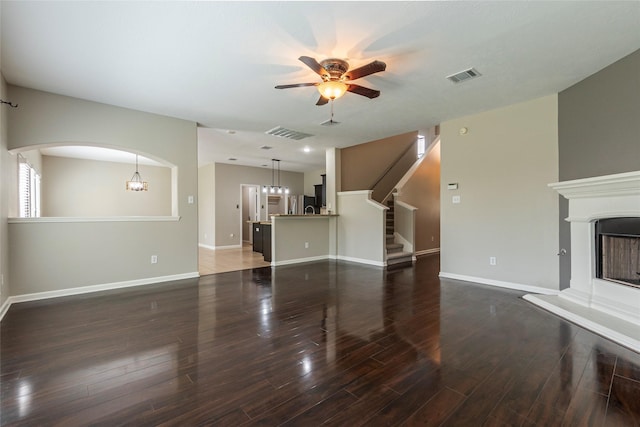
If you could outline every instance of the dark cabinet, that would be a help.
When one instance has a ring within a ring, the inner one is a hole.
[[[261,253],[262,251],[263,253],[263,240],[262,225],[259,223],[255,222],[250,225],[252,225],[253,241],[253,251]]]
[[[272,253],[271,250],[271,224],[261,224],[262,228],[262,249],[264,261],[271,262]]]
[[[326,174],[321,174],[322,182],[323,183],[314,185],[315,195],[315,205],[314,205],[316,213],[320,213],[320,209],[326,206]]]
[[[314,209],[316,214],[320,214],[320,209],[322,206],[322,185],[320,184],[316,184],[318,185],[314,185],[315,191]]]

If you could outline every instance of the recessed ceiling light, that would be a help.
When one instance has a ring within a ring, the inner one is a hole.
[[[303,150],[304,152],[308,153],[312,150],[308,147],[304,147]]]
[[[232,135],[236,133],[236,131],[234,130],[227,130],[227,133]]]
[[[272,146],[271,146],[264,145],[260,147],[260,149],[267,150],[269,150],[273,148]]]
[[[232,158],[228,158],[229,161],[237,161],[237,158],[236,158],[230,157]]]

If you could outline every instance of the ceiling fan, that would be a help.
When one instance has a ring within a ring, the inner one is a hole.
[[[283,89],[299,87],[316,86],[321,95],[316,104],[317,105],[323,105],[327,104],[329,100],[333,100],[340,97],[346,92],[351,92],[371,99],[380,96],[380,91],[364,87],[350,82],[357,79],[386,70],[386,63],[379,61],[374,61],[366,65],[350,70],[348,62],[340,59],[330,58],[319,62],[315,59],[307,56],[302,56],[297,58],[322,78],[322,82],[316,83],[305,83],[282,85],[275,86],[276,89]]]

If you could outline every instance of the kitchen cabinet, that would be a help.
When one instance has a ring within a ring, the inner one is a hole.
[[[322,182],[323,183],[314,185],[315,195],[315,213],[318,214],[321,212],[321,208],[326,206],[326,174],[321,174]]]
[[[260,224],[262,228],[262,250],[264,261],[271,262],[272,251],[271,250],[272,245],[271,244],[271,224],[262,223],[264,224]]]
[[[252,229],[253,241],[253,251],[261,253],[263,252],[263,240],[262,225],[258,222],[251,222]]]

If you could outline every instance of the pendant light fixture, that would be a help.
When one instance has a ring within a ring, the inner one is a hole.
[[[271,159],[272,163],[272,178],[270,186],[265,185],[261,188],[263,193],[276,194],[289,194],[289,187],[282,187],[280,184],[280,159]],[[275,171],[276,173],[275,166],[277,161],[277,186],[275,183]]]
[[[126,190],[131,191],[148,191],[148,183],[145,181],[143,181],[138,171],[138,154],[136,154],[136,169],[130,181],[126,181]]]

